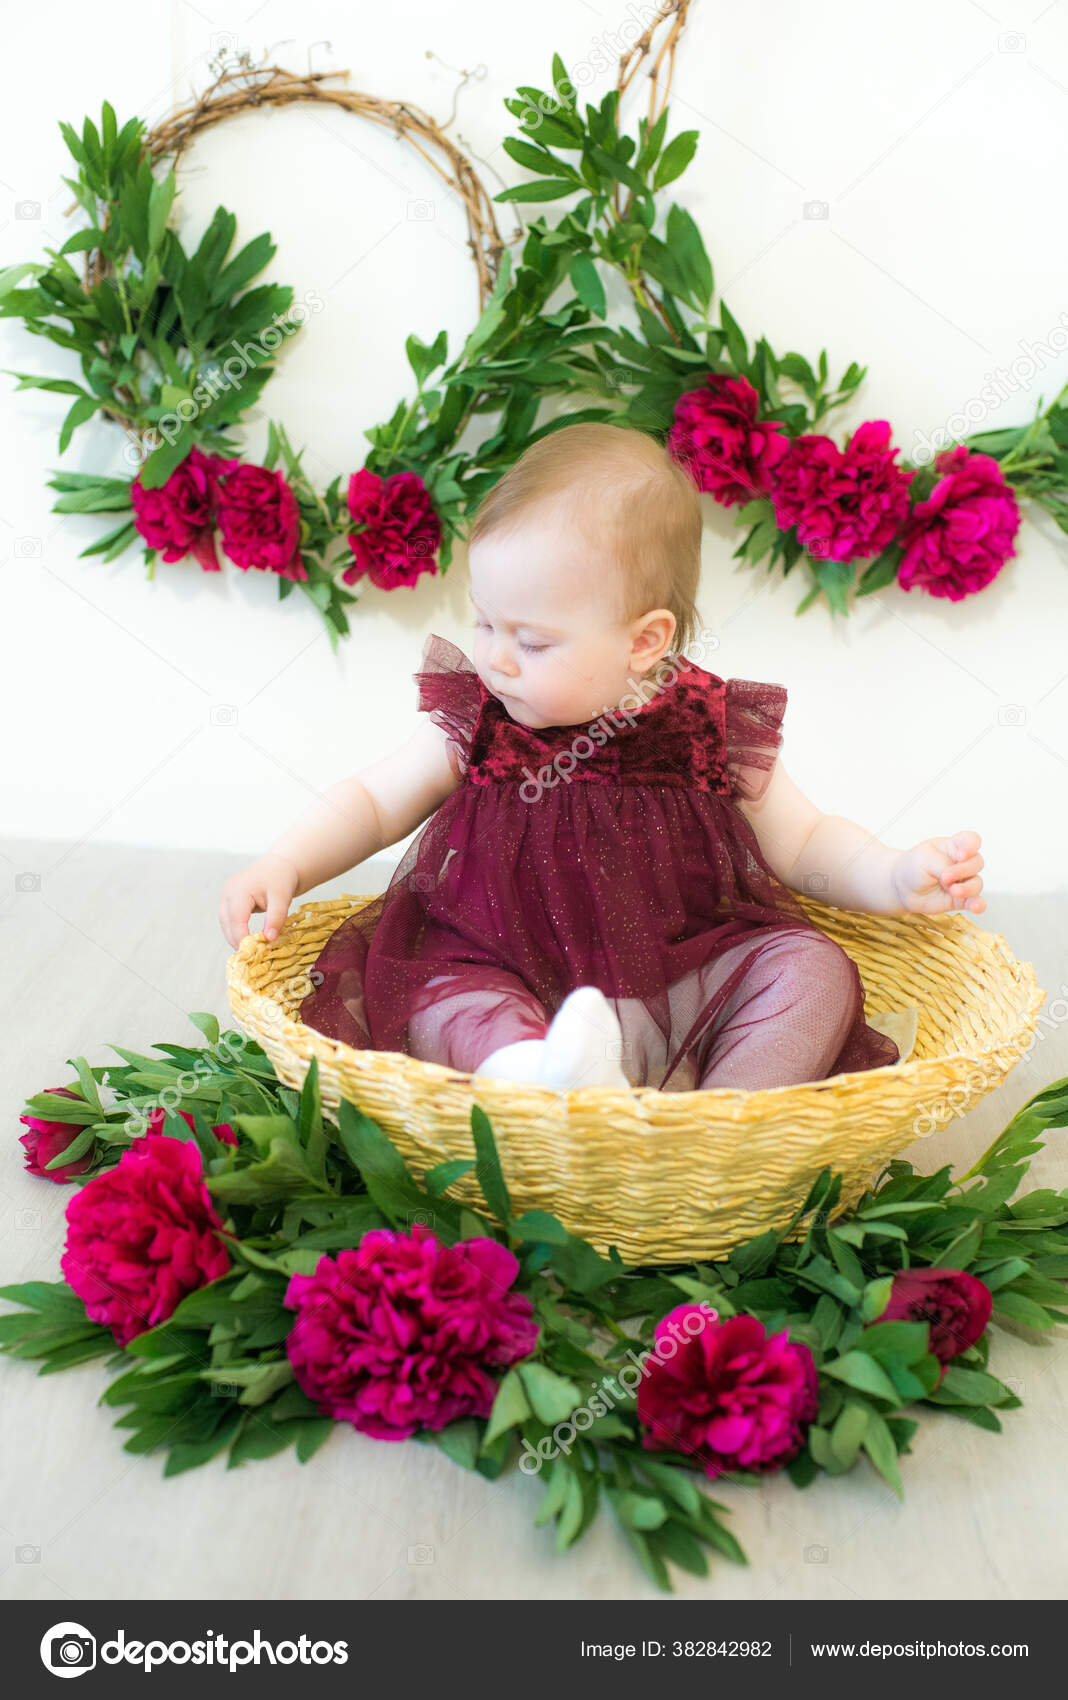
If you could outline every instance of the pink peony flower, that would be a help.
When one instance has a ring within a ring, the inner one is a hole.
[[[940,1383],[950,1360],[973,1345],[986,1329],[992,1310],[992,1294],[984,1282],[967,1272],[939,1267],[922,1267],[896,1272],[893,1277],[890,1301],[878,1321],[917,1320],[930,1322],[930,1348],[941,1364]]]
[[[191,553],[205,571],[221,571],[214,544],[214,510],[219,472],[228,463],[220,457],[206,454],[195,446],[160,489],[145,490],[137,477],[130,486],[135,528],[150,546],[162,552],[163,562],[172,563]]]
[[[744,1313],[721,1321],[712,1319],[699,1303],[678,1305],[658,1323],[637,1394],[637,1415],[645,1430],[643,1446],[648,1449],[669,1449],[698,1456],[709,1478],[735,1470],[771,1473],[789,1461],[803,1447],[806,1427],[818,1415],[818,1375],[811,1351],[803,1344],[790,1342],[786,1330],[766,1338],[763,1323]],[[686,1319],[692,1316],[701,1327],[687,1327]]]
[[[71,1289],[84,1301],[88,1317],[111,1327],[118,1345],[125,1346],[132,1338],[168,1319],[186,1294],[226,1274],[231,1258],[220,1236],[227,1231],[215,1210],[204,1182],[199,1148],[193,1143],[157,1134],[146,1134],[125,1152],[116,1166],[89,1179],[68,1204],[66,1248],[60,1262],[63,1275]]]
[[[957,601],[987,586],[1016,551],[1013,541],[1021,520],[1014,490],[1005,481],[998,460],[960,444],[937,455],[935,465],[941,475],[928,498],[915,504],[901,538],[905,552],[898,573],[898,582],[906,591],[918,586],[932,594]]]
[[[671,456],[686,466],[698,488],[713,495],[724,506],[737,505],[771,492],[776,480],[776,470],[790,448],[790,440],[780,422],[757,422],[758,393],[745,378],[709,372],[702,387],[685,393],[677,402],[667,444]]]
[[[224,1124],[213,1124],[212,1132],[224,1143],[236,1146],[239,1142],[236,1132],[228,1122]],[[158,1107],[149,1113],[146,1135],[161,1133],[166,1111]],[[193,1132],[195,1127],[192,1115],[187,1112],[178,1112]]]
[[[441,526],[430,495],[421,477],[413,472],[400,472],[385,479],[365,468],[349,477],[348,504],[353,522],[359,529],[347,534],[354,560],[341,576],[347,584],[366,574],[378,588],[388,590],[404,585],[413,586],[420,574],[436,571],[436,554],[441,542]]]
[[[840,450],[828,436],[807,434],[794,439],[789,452],[778,468],[778,482],[772,496],[777,522],[783,529],[796,525],[798,539],[813,558],[846,561],[876,555],[894,539],[908,514],[908,485],[915,473],[893,464],[899,449],[889,449],[890,424],[883,420],[866,422],[857,428],[845,450]]]
[[[425,1224],[416,1222],[408,1234],[379,1228],[365,1233],[358,1247],[320,1258],[314,1275],[293,1274],[283,1302],[298,1312],[286,1344],[297,1382],[325,1416],[351,1422],[359,1431],[384,1440],[406,1440],[419,1429],[439,1430],[460,1417],[490,1415],[499,1382],[490,1372],[530,1355],[539,1334],[530,1299],[510,1290],[520,1267],[513,1253],[490,1237],[477,1237],[446,1247]]]
[[[285,578],[303,582],[308,576],[300,557],[300,523],[298,506],[293,491],[280,472],[232,460],[226,463],[220,485],[216,511],[225,553],[243,570],[254,568],[275,573]]]
[[[92,1148],[69,1164],[50,1170],[46,1166],[55,1156],[66,1150],[81,1131],[81,1124],[46,1120],[31,1114],[18,1118],[30,1131],[18,1137],[26,1152],[26,1171],[58,1183],[68,1183],[91,1166],[94,1161],[95,1154]],[[78,1099],[80,1095],[65,1087],[43,1089],[57,1095]]]

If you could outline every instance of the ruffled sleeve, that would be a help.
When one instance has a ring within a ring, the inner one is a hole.
[[[456,645],[432,633],[425,641],[420,668],[413,676],[418,689],[418,709],[428,713],[432,721],[448,734],[447,747],[454,770],[461,779],[465,774],[482,699],[483,691],[475,666]]]
[[[772,770],[783,740],[781,726],[787,702],[787,690],[783,685],[730,678],[726,680],[725,717],[728,775],[731,797],[748,802],[758,802],[767,788]]]

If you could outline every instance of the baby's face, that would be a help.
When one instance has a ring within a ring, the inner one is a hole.
[[[471,546],[469,558],[474,619],[473,662],[481,680],[514,720],[531,727],[578,724],[592,720],[618,702],[651,663],[634,634],[635,621],[619,622],[616,612],[612,558],[598,555],[575,530],[537,514],[507,535],[492,535]]]

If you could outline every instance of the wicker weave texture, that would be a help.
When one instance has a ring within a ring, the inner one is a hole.
[[[1002,936],[982,929],[963,914],[880,916],[843,911],[798,894],[809,919],[840,944],[858,966],[869,1012],[918,1008],[916,1048],[907,1062],[806,1084],[755,1091],[582,1088],[565,1093],[477,1077],[396,1053],[353,1049],[300,1023],[294,1014],[311,988],[308,971],[335,927],[374,898],[348,894],[295,909],[272,944],[250,933],[226,965],[230,1003],[237,1024],[262,1045],[282,1081],[299,1089],[313,1054],[318,1060],[324,1111],[335,1112],[343,1096],[383,1127],[418,1177],[447,1158],[475,1158],[470,1111],[478,1103],[490,1118],[514,1212],[547,1209],[604,1253],[612,1243],[630,1266],[716,1258],[767,1228],[783,1229],[826,1164],[844,1173],[840,1212],[852,1207],[889,1159],[963,1114],[999,1085],[1026,1050],[1044,997],[1029,963],[1016,961]],[[486,1212],[472,1171],[449,1188],[449,1195]]]

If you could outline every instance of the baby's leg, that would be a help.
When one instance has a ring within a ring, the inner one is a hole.
[[[544,1038],[550,1022],[542,1005],[518,977],[501,970],[471,966],[453,973],[437,975],[427,981],[414,1001],[408,1024],[408,1051],[411,1056],[467,1072],[474,1072],[492,1052],[508,1044],[524,1040]]]
[[[789,930],[769,935],[697,1048],[698,1086],[752,1090],[825,1079],[857,1014],[858,996],[855,966],[841,947],[824,933]],[[736,946],[697,972],[705,995],[710,995],[753,944]]]

